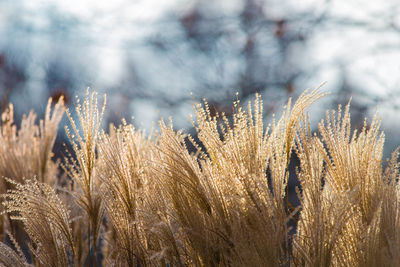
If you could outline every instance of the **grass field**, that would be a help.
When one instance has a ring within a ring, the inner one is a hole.
[[[326,113],[316,132],[311,131],[307,107],[325,95],[320,90],[304,91],[295,103],[288,101],[280,118],[275,118],[266,126],[263,117],[263,101],[258,95],[254,101],[243,106],[239,101],[233,103],[234,117],[228,118],[223,114],[212,114],[206,102],[194,106],[193,124],[196,130],[196,138],[173,129],[172,122],[159,121],[159,130],[149,136],[124,121],[119,126],[110,126],[108,132],[102,131],[101,124],[105,104],[98,104],[98,94],[89,92],[83,101],[75,103],[75,109],[68,111],[61,100],[55,104],[50,101],[44,118],[37,123],[33,112],[23,118],[19,129],[15,125],[12,105],[3,113],[0,133],[0,191],[3,195],[0,222],[0,263],[6,266],[361,266],[400,266],[400,202],[398,149],[385,165],[382,159],[384,139],[377,116],[365,121],[364,128],[352,130],[348,105]],[[63,161],[54,161],[53,148],[61,119],[66,114],[70,122],[65,128],[72,148]],[[297,174],[301,186],[297,190],[301,206],[293,207],[288,201],[288,188],[289,166],[292,153],[296,153],[300,163]],[[196,148],[196,152],[188,153],[187,140]]]

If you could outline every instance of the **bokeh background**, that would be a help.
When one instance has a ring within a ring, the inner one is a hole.
[[[90,0],[0,0],[0,108],[4,109],[9,101],[15,104],[17,118],[32,109],[42,115],[49,96],[57,97],[63,94],[71,105],[75,95],[83,95],[87,87],[107,95],[108,103],[105,124],[109,122],[119,123],[121,119],[134,117],[134,125],[148,130],[162,117],[173,116],[175,127],[193,131],[189,118],[193,103],[206,97],[214,111],[232,112],[231,105],[237,92],[243,103],[251,100],[257,91],[263,96],[266,121],[274,113],[279,113],[288,97],[296,97],[307,88],[314,88],[324,81],[328,82],[322,89],[333,93],[312,107],[311,114],[315,125],[324,115],[324,110],[347,102],[352,97],[352,117],[355,127],[361,126],[364,116],[371,117],[378,108],[386,135],[386,155],[400,143],[399,131],[400,83],[400,5],[398,1],[330,0],[121,0],[108,1]]]

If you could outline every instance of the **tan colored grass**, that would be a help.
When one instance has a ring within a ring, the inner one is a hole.
[[[59,124],[63,116],[65,109],[62,97],[53,107],[51,97],[47,104],[44,120],[42,118],[36,125],[36,115],[32,110],[28,115],[24,115],[19,128],[15,125],[14,118],[14,108],[12,104],[3,112],[1,118],[2,122],[0,130],[0,193],[3,194],[9,189],[15,187],[3,178],[10,178],[14,181],[22,183],[24,178],[33,178],[39,181],[54,184],[58,173],[58,162],[53,161],[53,154],[52,150],[55,142]],[[0,218],[0,239],[4,241],[6,231],[11,231],[20,242],[24,238],[24,234],[19,223],[11,221],[6,214],[2,214]]]
[[[65,205],[58,197],[54,190],[48,184],[42,183],[32,178],[32,180],[24,180],[24,184],[15,183],[16,189],[10,190],[5,194],[3,204],[6,208],[7,213],[11,215],[12,220],[22,221],[25,230],[29,238],[29,246],[33,262],[37,266],[65,266],[74,261],[75,253],[75,246],[71,226],[69,212]],[[17,262],[26,261],[22,256]]]
[[[72,130],[67,126],[64,126],[68,137],[72,145],[75,157],[70,156],[69,161],[64,167],[67,174],[71,177],[74,188],[72,194],[77,205],[83,210],[84,214],[80,219],[76,227],[82,228],[86,227],[86,237],[79,231],[80,242],[87,241],[87,248],[79,254],[87,254],[86,262],[90,265],[92,264],[97,265],[97,258],[99,234],[104,213],[104,208],[99,188],[99,179],[96,173],[97,149],[97,144],[99,136],[102,117],[104,113],[106,99],[104,95],[104,102],[101,110],[99,110],[97,96],[95,92],[90,93],[88,89],[86,97],[82,105],[78,98],[75,107],[75,111],[77,116],[78,124],[75,121],[69,109],[66,112],[70,122]]]
[[[2,115],[2,122],[0,134],[0,175],[21,182],[24,177],[36,177],[40,182],[53,183],[58,171],[58,164],[52,161],[53,154],[52,150],[54,145],[59,125],[65,110],[62,98],[54,106],[52,112],[52,101],[50,97],[45,112],[45,118],[40,120],[38,126],[36,123],[36,115],[32,110],[27,116],[23,116],[19,130],[14,122],[14,108],[11,103],[8,108]],[[3,179],[1,189],[3,193],[9,187]]]
[[[160,245],[152,239],[153,235],[149,229],[153,226],[148,224],[151,208],[149,207],[148,198],[153,193],[151,184],[145,170],[148,166],[147,161],[148,152],[154,147],[153,143],[145,138],[142,132],[136,132],[134,126],[124,123],[121,127],[112,131],[111,134],[102,134],[99,146],[99,152],[102,162],[99,172],[99,177],[102,182],[101,193],[107,213],[107,220],[110,226],[112,235],[107,238],[108,246],[108,250],[105,255],[108,260],[123,266],[132,266],[139,264],[146,267],[151,261],[152,252],[160,250]]]
[[[101,128],[101,119],[105,108],[99,110],[96,93],[88,93],[83,103],[77,102],[74,114],[68,110],[71,127],[66,130],[73,148],[64,165],[69,180],[57,182],[56,163],[52,161],[52,148],[58,124],[64,110],[61,104],[56,105],[54,113],[50,116],[50,103],[44,121],[35,126],[33,113],[24,119],[20,129],[14,127],[12,107],[3,114],[0,142],[3,153],[0,157],[0,174],[12,180],[2,180],[3,206],[10,221],[2,220],[3,241],[0,245],[0,263],[6,266],[142,266],[397,266],[400,262],[400,201],[398,149],[394,153],[384,170],[382,160],[384,136],[380,128],[380,121],[376,115],[359,130],[351,129],[350,105],[328,113],[314,134],[305,109],[324,95],[320,90],[305,91],[294,104],[289,100],[279,119],[274,118],[267,128],[264,123],[261,97],[256,95],[255,100],[244,107],[238,100],[233,103],[233,117],[229,118],[222,114],[212,114],[206,102],[194,106],[195,117],[192,121],[196,131],[197,139],[173,129],[172,122],[167,124],[160,120],[158,133],[150,137],[126,122],[105,132]],[[301,204],[297,209],[287,202],[291,153],[296,153],[301,162],[297,172],[301,186],[297,191]],[[26,238],[13,238],[11,225],[18,221],[26,233]],[[190,153],[186,147],[189,141],[198,151]],[[297,227],[294,235],[289,232],[294,223]],[[26,167],[20,168],[23,161],[28,161]]]

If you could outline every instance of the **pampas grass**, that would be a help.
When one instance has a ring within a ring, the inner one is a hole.
[[[325,94],[318,89],[303,93],[293,104],[290,98],[279,118],[274,117],[266,127],[263,117],[263,102],[259,95],[245,107],[238,100],[233,103],[233,117],[211,112],[206,101],[195,105],[192,122],[196,132],[196,138],[173,128],[172,122],[159,121],[159,131],[149,136],[123,120],[119,126],[110,125],[108,133],[101,129],[105,103],[99,107],[96,93],[88,91],[82,103],[77,99],[74,111],[64,108],[62,100],[53,107],[50,99],[44,119],[35,124],[36,115],[32,112],[23,118],[20,129],[13,124],[13,105],[3,113],[0,134],[0,190],[2,196],[0,264],[6,266],[377,266],[398,266],[400,262],[400,201],[398,149],[383,169],[382,155],[384,135],[380,129],[380,121],[376,115],[359,130],[351,129],[350,104],[326,113],[316,132],[312,131],[306,109]],[[64,175],[59,174],[59,163],[54,161],[52,151],[59,123],[65,111],[70,122],[65,129],[72,147],[61,165]],[[301,184],[297,191],[301,206],[293,207],[288,201],[288,182],[292,152],[301,160],[296,173]],[[188,141],[197,151],[188,152]]]

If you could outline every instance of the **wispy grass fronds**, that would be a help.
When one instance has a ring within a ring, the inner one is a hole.
[[[65,109],[63,97],[62,96],[54,106],[53,112],[51,108],[52,104],[52,98],[49,98],[45,113],[45,117],[44,120],[40,120],[39,126],[40,134],[40,153],[39,170],[37,176],[41,182],[50,183],[54,183],[58,182],[54,179],[57,177],[58,169],[58,161],[56,165],[52,160],[51,160],[54,154],[52,150],[55,143],[60,121],[64,115]]]
[[[14,108],[11,103],[8,108],[2,115],[2,123],[0,133],[0,176],[9,178],[15,181],[22,182],[24,177],[36,177],[39,181],[49,183],[56,183],[54,179],[57,175],[58,169],[58,164],[52,161],[53,153],[52,151],[56,137],[59,125],[65,110],[62,97],[54,106],[52,111],[52,101],[50,97],[47,106],[44,120],[39,120],[39,125],[35,124],[36,119],[36,115],[32,110],[27,116],[23,116],[19,130],[14,122]],[[2,179],[1,189],[3,193],[10,186]]]
[[[78,120],[78,125],[75,121],[69,109],[66,112],[70,122],[72,130],[66,125],[65,130],[74,150],[75,158],[69,157],[69,164],[65,165],[65,169],[73,181],[74,191],[74,195],[78,205],[84,210],[85,216],[80,222],[87,225],[87,240],[88,244],[87,248],[89,255],[87,260],[89,265],[93,262],[96,266],[97,256],[97,246],[101,224],[104,213],[104,209],[98,187],[99,180],[96,175],[97,145],[100,132],[101,122],[105,107],[106,99],[104,95],[104,102],[101,111],[98,108],[97,94],[94,92],[90,93],[88,89],[86,97],[82,105],[78,98],[75,106],[75,110]]]
[[[343,113],[340,105],[337,112],[326,113],[326,122],[319,123],[319,132],[321,137],[311,137],[309,126],[305,125],[298,136],[298,152],[301,162],[301,170],[299,177],[302,184],[302,209],[295,245],[301,262],[309,266],[319,265],[323,266],[338,265],[365,266],[376,266],[382,263],[382,250],[384,237],[381,232],[381,225],[383,213],[382,205],[386,194],[391,191],[386,188],[385,181],[382,170],[382,156],[384,136],[380,129],[380,122],[375,115],[370,124],[364,123],[364,127],[359,132],[351,129],[350,116],[350,104],[348,104]]]
[[[160,184],[161,192],[166,202],[167,206],[165,211],[167,216],[163,217],[165,225],[171,224],[175,225],[176,238],[187,250],[183,255],[188,255],[186,261],[190,261],[194,264],[205,264],[212,261],[215,256],[213,252],[213,244],[210,243],[210,233],[205,231],[204,226],[207,214],[211,213],[211,208],[207,198],[200,171],[200,168],[196,160],[185,148],[184,140],[183,136],[161,122],[160,125],[160,133],[158,140],[159,152],[157,156],[157,163],[155,166],[155,173],[158,177],[156,181]]]
[[[33,258],[33,263],[38,266],[70,266],[75,260],[75,248],[74,239],[72,234],[71,223],[69,212],[65,205],[58,197],[54,190],[47,184],[39,182],[35,179],[26,179],[23,184],[17,183],[10,180],[8,181],[14,185],[16,189],[9,190],[4,196],[3,204],[6,208],[6,212],[10,214],[12,220],[21,221],[29,238],[29,246],[31,255]],[[13,256],[14,260],[16,256],[7,249],[0,251],[1,258]],[[18,259],[16,263],[22,263],[22,259]]]
[[[327,113],[326,124],[320,123],[319,130],[323,140],[316,145],[323,155],[326,165],[326,189],[333,194],[344,197],[343,192],[350,191],[357,192],[352,209],[354,213],[346,224],[335,255],[342,251],[352,252],[345,256],[342,261],[361,266],[374,266],[378,263],[380,251],[380,243],[377,223],[380,219],[383,183],[382,172],[382,156],[384,136],[379,130],[380,122],[375,116],[369,126],[365,123],[360,132],[351,130],[349,106],[348,103],[343,114],[339,105],[336,119],[335,112]]]
[[[200,144],[193,144],[199,148],[203,146],[204,150],[193,156],[187,152],[183,135],[175,132],[163,123],[160,124],[161,131],[158,139],[160,150],[160,171],[165,197],[170,205],[171,219],[181,228],[183,242],[187,248],[188,257],[193,264],[208,266],[215,264],[225,265],[238,264],[248,264],[256,266],[275,266],[289,262],[288,221],[291,217],[285,205],[288,166],[297,125],[305,109],[313,102],[324,95],[317,90],[303,94],[292,108],[290,100],[281,119],[273,123],[271,131],[264,129],[262,117],[262,100],[257,96],[253,106],[249,103],[247,112],[237,100],[234,105],[234,113],[232,123],[222,114],[212,116],[207,104],[196,106],[195,111],[197,118],[195,124]],[[271,171],[272,185],[268,185],[267,168]]]
[[[70,183],[59,183],[56,192],[52,186],[57,180],[56,164],[51,157],[57,126],[64,111],[62,103],[56,104],[52,114],[50,101],[44,120],[36,126],[34,112],[23,118],[20,130],[15,125],[13,119],[13,106],[3,113],[0,137],[0,174],[10,178],[0,183],[0,190],[3,194],[3,214],[7,220],[0,220],[0,265],[13,266],[282,266],[400,266],[400,165],[398,161],[399,148],[395,151],[384,170],[382,160],[384,136],[380,128],[380,121],[376,115],[359,130],[351,130],[350,105],[327,113],[326,119],[321,121],[317,131],[313,133],[306,110],[315,101],[325,95],[319,90],[305,91],[296,102],[288,101],[279,120],[274,117],[267,128],[264,121],[261,96],[256,95],[254,101],[243,107],[238,100],[233,103],[233,117],[211,112],[207,102],[194,106],[195,117],[192,121],[196,131],[196,138],[174,129],[173,125],[159,121],[160,131],[150,138],[125,121],[118,127],[111,126],[108,133],[101,130],[101,119],[105,108],[99,109],[96,94],[88,92],[83,103],[77,101],[74,115],[67,111],[71,126],[66,128],[73,150],[63,166],[70,179]],[[297,189],[300,205],[294,208],[288,200],[289,194],[288,183],[292,153],[296,153],[300,163],[296,171],[301,186]],[[195,152],[188,152],[188,141],[195,148]],[[20,236],[16,230],[23,228],[26,234]]]
[[[52,107],[52,101],[50,97],[45,112],[45,118],[40,120],[38,126],[36,123],[36,114],[32,111],[27,115],[23,116],[20,127],[18,129],[14,121],[14,108],[12,104],[3,112],[1,117],[2,123],[0,129],[0,193],[4,193],[9,189],[13,188],[13,185],[4,179],[6,177],[17,182],[22,183],[24,178],[34,178],[46,183],[53,184],[57,183],[58,166],[58,162],[53,161],[53,147],[57,135],[58,127],[64,113],[65,109],[62,98]],[[0,237],[5,238],[5,232],[6,228],[12,232],[20,242],[24,237],[18,223],[10,221],[7,215],[1,215],[0,222]]]
[[[103,184],[101,189],[103,200],[107,213],[107,220],[111,226],[111,230],[115,236],[112,240],[106,240],[112,247],[107,257],[112,260],[119,266],[133,266],[139,264],[146,267],[150,262],[151,250],[157,250],[152,246],[151,233],[149,229],[152,225],[146,225],[149,214],[148,199],[152,193],[148,189],[152,188],[148,181],[149,177],[145,175],[146,161],[146,150],[151,149],[154,145],[144,137],[143,133],[135,131],[134,125],[127,125],[125,122],[120,128],[116,129],[109,134],[104,133],[101,137],[99,144],[99,153],[101,157],[102,164],[99,170],[99,177]]]
[[[326,170],[324,166],[324,157],[318,149],[320,142],[317,136],[312,135],[309,121],[306,117],[299,129],[296,139],[296,152],[300,160],[300,171],[298,175],[301,185],[302,190],[299,196],[302,204],[297,227],[297,233],[293,242],[294,259],[297,266],[334,266],[334,250],[338,245],[340,237],[345,226],[353,212],[353,204],[355,200],[355,192],[348,189],[343,190],[340,194],[334,194],[325,184]],[[346,260],[339,263],[346,265]]]

